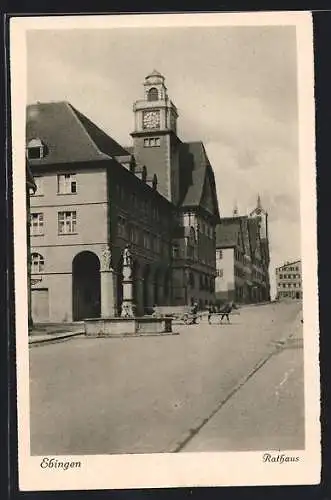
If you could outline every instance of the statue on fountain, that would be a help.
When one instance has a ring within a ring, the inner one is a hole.
[[[103,270],[107,271],[112,270],[112,264],[111,259],[112,261],[111,251],[109,247],[110,246],[106,246],[102,253],[102,266]]]
[[[124,250],[123,255],[123,265],[129,267],[131,267],[132,263],[132,255],[130,250],[130,246],[131,245],[127,244]]]
[[[132,275],[132,267],[133,261],[131,252],[130,247],[131,246],[127,245],[126,246],[123,253],[123,275],[124,279],[130,279]]]

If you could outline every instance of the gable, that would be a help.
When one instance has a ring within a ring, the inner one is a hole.
[[[244,253],[245,253],[245,246],[243,236],[242,230],[242,226],[240,223],[240,228],[238,232],[237,245],[238,248]]]
[[[218,216],[218,206],[216,190],[216,186],[212,180],[211,175],[207,167],[205,174],[204,184],[201,198],[200,202],[200,206],[205,209],[210,213],[214,215]]]
[[[261,258],[262,254],[261,256],[261,244],[259,234],[258,232],[256,235],[256,256],[260,258]]]

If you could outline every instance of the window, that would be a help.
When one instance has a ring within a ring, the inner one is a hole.
[[[283,279],[283,274],[281,274],[279,275],[280,279]]]
[[[130,223],[128,226],[128,238],[132,243],[134,239],[134,228]]]
[[[152,87],[148,92],[148,101],[157,101],[158,99],[158,89],[154,87]]]
[[[156,253],[160,253],[160,240],[158,236],[154,236],[153,239],[153,248]]]
[[[76,174],[62,174],[58,175],[58,193],[61,194],[75,194],[77,191],[77,189]]]
[[[180,254],[179,244],[178,246],[178,244],[174,244],[172,247],[172,254],[173,258],[179,258]]]
[[[32,196],[38,196],[43,195],[43,177],[41,176],[36,176],[35,175],[34,180],[36,186],[36,190],[33,194]]]
[[[44,233],[44,220],[43,213],[32,213],[31,216],[31,236],[43,235]]]
[[[136,208],[137,206],[137,198],[136,193],[132,193],[131,196],[131,200],[132,208]]]
[[[193,272],[190,272],[189,275],[189,284],[191,288],[194,288],[195,286],[195,280]]]
[[[40,273],[44,271],[44,257],[41,255],[37,253],[32,253],[31,258],[31,272],[32,274],[36,274]]]
[[[58,215],[58,230],[59,234],[72,234],[76,233],[76,211],[67,211],[63,212],[59,212]]]
[[[125,220],[123,217],[119,216],[118,218],[117,231],[119,237],[125,237],[126,229],[125,224]]]
[[[144,248],[148,249],[149,251],[151,248],[151,239],[149,233],[145,232],[143,236],[143,244]]]
[[[223,258],[223,254],[222,250],[217,250],[217,257],[218,259],[222,259]]]
[[[223,269],[217,269],[216,273],[217,277],[223,278]]]
[[[142,210],[144,215],[147,215],[149,211],[149,204],[147,200],[143,200],[142,203]]]
[[[144,141],[144,147],[160,147],[160,138],[156,137],[157,138],[145,138]]]
[[[29,160],[40,159],[41,159],[45,156],[46,152],[46,150],[45,146],[39,138],[35,138],[30,140],[27,146],[27,156]]]

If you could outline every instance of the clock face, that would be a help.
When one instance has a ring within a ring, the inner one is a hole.
[[[158,111],[149,111],[144,113],[143,118],[143,124],[144,128],[151,129],[158,128],[160,124],[160,116]]]

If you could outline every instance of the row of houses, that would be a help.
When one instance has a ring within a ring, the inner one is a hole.
[[[262,207],[259,195],[256,208],[247,216],[239,216],[235,213],[233,217],[222,218],[216,229],[216,273],[215,286],[216,300],[220,301],[227,300],[232,300],[238,303],[248,303],[266,301],[270,301],[270,292],[269,269],[270,260],[268,230],[268,214]]]

